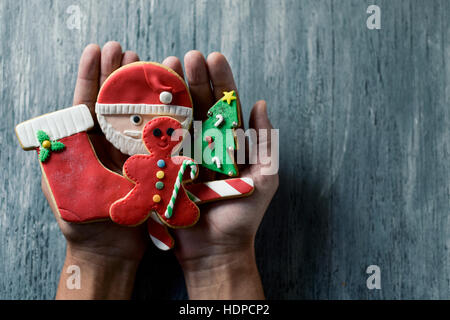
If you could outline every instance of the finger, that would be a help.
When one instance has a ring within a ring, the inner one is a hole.
[[[94,109],[95,107],[95,103],[99,89],[100,65],[101,50],[99,46],[95,44],[89,44],[84,50],[81,56],[79,66],[77,79],[74,94],[73,105],[86,104],[89,108],[94,118],[95,113]]]
[[[194,119],[199,120],[203,120],[207,118],[207,112],[214,103],[214,99],[207,67],[205,59],[199,51],[192,50],[187,53],[184,58],[185,67],[186,71],[186,75],[194,105]]]
[[[256,102],[251,111],[249,123],[249,127],[256,130],[257,143],[258,145],[263,144],[267,144],[270,149],[271,142],[269,138],[270,132],[273,127],[268,117],[267,112],[267,106],[265,100],[261,100]],[[264,129],[267,134],[263,134]]]
[[[121,66],[123,66],[131,63],[136,62],[140,60],[138,55],[135,52],[131,51],[126,51],[122,56]]]
[[[279,152],[279,145],[278,130],[274,131],[267,114],[267,107],[265,101],[257,101],[251,111],[249,127],[256,130],[258,155],[256,164],[250,166],[249,169],[257,189],[263,189],[267,188],[274,193],[278,185]],[[256,149],[254,148],[250,149],[252,159],[256,159]]]
[[[170,56],[172,57],[167,57],[163,62],[162,64],[172,69],[178,73],[181,77],[183,77],[183,73],[182,66],[180,60],[176,57]],[[200,173],[198,177],[199,180],[209,180],[216,175],[208,170],[202,170],[204,171],[200,171]],[[194,106],[194,119],[198,119],[195,114],[195,110],[199,110],[200,107],[198,103],[194,100],[195,95],[195,91],[193,95],[192,89],[190,86],[190,92],[193,99]],[[205,116],[207,111],[204,112]],[[206,69],[205,72],[206,74]]]
[[[223,95],[223,91],[236,90],[236,84],[235,84],[231,68],[226,59],[225,56],[218,52],[213,52],[208,56],[207,61],[207,65],[213,89],[215,101],[219,100]]]
[[[223,92],[228,91],[234,90],[236,92],[236,96],[238,100],[240,123],[240,127],[244,127],[242,120],[242,111],[240,107],[239,97],[234,79],[231,68],[229,64],[224,55],[218,52],[213,52],[208,56],[207,61],[207,65],[210,79],[212,84],[214,99],[216,101],[223,97]]]
[[[106,79],[110,74],[121,66],[122,58],[122,49],[119,43],[114,41],[108,41],[104,46],[101,52],[101,66],[100,87]]]
[[[172,56],[168,56],[162,63],[163,65],[170,68],[176,72],[180,77],[184,79],[183,71],[182,66],[180,60],[176,57]]]

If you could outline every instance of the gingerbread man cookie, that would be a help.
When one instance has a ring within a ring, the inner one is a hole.
[[[172,135],[174,131],[181,128],[181,123],[169,117],[160,117],[152,120],[147,123],[142,133],[143,141],[150,154],[146,155],[141,154],[130,157],[125,163],[123,169],[123,174],[136,185],[124,198],[114,202],[110,209],[111,219],[118,224],[132,226],[140,224],[146,220],[154,211],[162,223],[172,228],[188,227],[194,225],[199,218],[199,209],[189,198],[184,188],[184,184],[188,179],[183,179],[184,173],[189,165],[191,172],[191,179],[195,178],[197,171],[197,166],[191,158],[180,156],[171,156],[172,151],[181,141],[181,137],[173,141]]]

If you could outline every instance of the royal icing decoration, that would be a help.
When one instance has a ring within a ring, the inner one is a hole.
[[[130,120],[133,125],[137,126],[141,125],[142,121],[142,117],[139,115],[135,115],[137,114],[130,116]],[[128,130],[131,131],[135,131],[133,130]]]
[[[158,181],[157,183],[156,181],[155,187],[159,190],[163,189],[164,187],[164,183],[160,181]]]
[[[123,198],[116,201],[110,208],[110,215],[112,220],[117,223],[131,226],[139,224],[146,220],[153,210],[165,225],[176,228],[190,226],[196,223],[199,217],[199,208],[188,198],[183,185],[187,181],[182,181],[182,176],[187,166],[191,169],[191,179],[195,178],[197,167],[191,158],[179,156],[171,156],[172,151],[181,141],[182,136],[176,141],[172,141],[170,134],[181,127],[180,122],[168,117],[159,117],[148,122],[142,131],[143,141],[150,155],[134,155],[125,162],[123,169],[124,175],[135,183],[134,189]]]
[[[245,178],[236,178],[206,182],[186,185],[185,188],[191,200],[198,204],[230,198],[248,196],[254,191],[254,184],[251,178],[243,177]]]
[[[162,91],[164,92],[161,92],[160,97],[160,101],[165,104],[170,104],[172,100],[172,96],[173,97],[171,93],[166,91]]]
[[[233,152],[236,148],[236,142],[234,129],[239,126],[240,120],[240,111],[235,92],[233,91],[225,92],[223,97],[211,107],[207,113],[208,117],[202,124],[202,135],[197,137],[195,143],[202,145],[202,150],[209,148],[211,152],[203,152],[202,167],[231,176],[238,176],[238,170],[234,160],[234,154]],[[218,148],[218,140],[222,145]]]
[[[165,161],[162,159],[161,159],[157,161],[157,166],[160,168],[164,168],[165,166]]]
[[[136,62],[124,66],[118,69],[107,78],[100,89],[95,109],[99,125],[108,141],[124,154],[132,155],[137,154],[146,154],[147,150],[142,142],[142,137],[135,132],[136,126],[141,126],[138,132],[142,131],[144,115],[163,116],[171,116],[179,119],[184,129],[189,129],[193,118],[193,106],[191,97],[187,86],[183,79],[174,71],[160,64],[151,62]],[[121,122],[120,128],[113,122],[120,117],[129,118],[129,122]]]
[[[213,149],[214,149],[214,141],[212,137],[211,136],[207,136],[206,135],[205,140],[208,144],[208,148]]]
[[[218,169],[222,168],[221,167],[221,163],[219,157],[216,156],[211,159],[214,164],[215,164]]]
[[[172,196],[165,212],[165,217],[167,218],[171,218],[173,213],[173,209],[179,190],[181,186],[182,179],[186,168],[189,165],[191,169],[190,174],[192,181],[195,177],[197,173],[197,166],[194,161],[190,160],[184,160],[178,172],[178,175],[174,185],[173,190]]]
[[[233,100],[236,100],[236,96],[234,95],[234,91],[229,91],[231,92],[223,92],[224,96],[224,97],[221,98],[220,101],[226,101],[226,102],[229,106]]]
[[[91,129],[94,125],[94,122],[86,105],[77,105],[40,116],[23,122],[17,125],[15,129],[21,147],[25,150],[33,150],[41,146],[36,133],[40,130],[49,133],[53,140],[59,140],[77,133]]]
[[[174,243],[175,243],[166,226],[160,219],[153,210],[150,215],[151,218],[147,220],[147,226],[148,232],[152,241],[155,245],[155,246],[161,250],[168,250],[174,247]]]
[[[122,176],[107,169],[100,163],[94,151],[86,130],[93,127],[93,121],[88,108],[84,105],[79,105],[48,114],[23,122],[16,127],[16,132],[23,149],[33,145],[39,154],[45,183],[48,185],[59,214],[64,221],[75,222],[87,222],[108,219],[110,206],[115,201],[126,195],[135,186]],[[49,150],[47,158],[42,158],[45,150]],[[29,132],[34,132],[33,139]]]
[[[163,179],[164,177],[164,171],[161,170],[157,172],[156,175],[158,179]]]
[[[224,119],[222,115],[220,114],[216,115],[216,117],[217,121],[214,124],[215,127],[218,127],[223,123]]]
[[[250,196],[254,190],[254,184],[251,178],[243,177],[245,178],[236,178],[198,183],[185,185],[185,189],[188,196],[191,200],[197,204],[206,203],[221,200],[231,199],[241,197]],[[161,221],[156,214],[153,212],[147,226],[150,237],[155,246],[162,250],[168,250],[174,247],[174,241],[167,228]]]
[[[64,150],[65,146],[62,142],[54,140],[50,142],[50,138],[47,134],[47,133],[42,130],[38,130],[36,134],[38,140],[41,145],[39,149],[39,159],[41,162],[45,162],[49,158],[52,151],[58,152]]]

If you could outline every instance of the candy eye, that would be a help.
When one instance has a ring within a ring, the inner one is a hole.
[[[130,118],[130,120],[134,125],[139,126],[142,122],[142,117],[139,115],[132,115]]]
[[[168,128],[166,132],[168,136],[171,136],[175,130],[172,128]]]
[[[153,130],[153,134],[156,138],[157,137],[161,136],[162,133],[160,129],[158,128],[157,128]]]

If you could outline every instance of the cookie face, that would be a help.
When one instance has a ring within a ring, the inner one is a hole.
[[[162,65],[151,62],[137,62],[122,67],[111,74],[106,80],[100,90],[96,105],[96,111],[98,122],[108,141],[123,153],[130,155],[148,153],[142,142],[142,130],[149,121],[155,118],[163,116],[169,116],[181,123],[182,128],[188,129],[192,123],[193,115],[193,106],[191,96],[184,80],[174,71]]]
[[[143,131],[143,140],[145,145],[147,149],[150,153],[155,153],[168,155],[181,141],[182,136],[178,136],[179,139],[173,140],[173,135],[176,129],[181,129],[181,124],[177,121],[167,117],[163,117],[152,120],[148,123]]]
[[[199,209],[187,195],[184,188],[184,183],[188,181],[183,178],[185,172],[189,167],[191,174],[191,180],[195,178],[198,168],[192,159],[180,156],[171,156],[171,150],[181,141],[181,137],[173,142],[171,136],[175,130],[182,128],[178,121],[168,117],[162,117],[152,120],[146,125],[143,131],[143,141],[150,154],[146,155],[135,155],[128,158],[123,167],[124,176],[135,183],[133,190],[124,197],[113,204],[110,209],[111,220],[119,224],[131,226],[140,224],[148,219],[151,212],[156,212],[161,222],[173,228],[182,228],[191,226],[196,223],[199,217]]]

